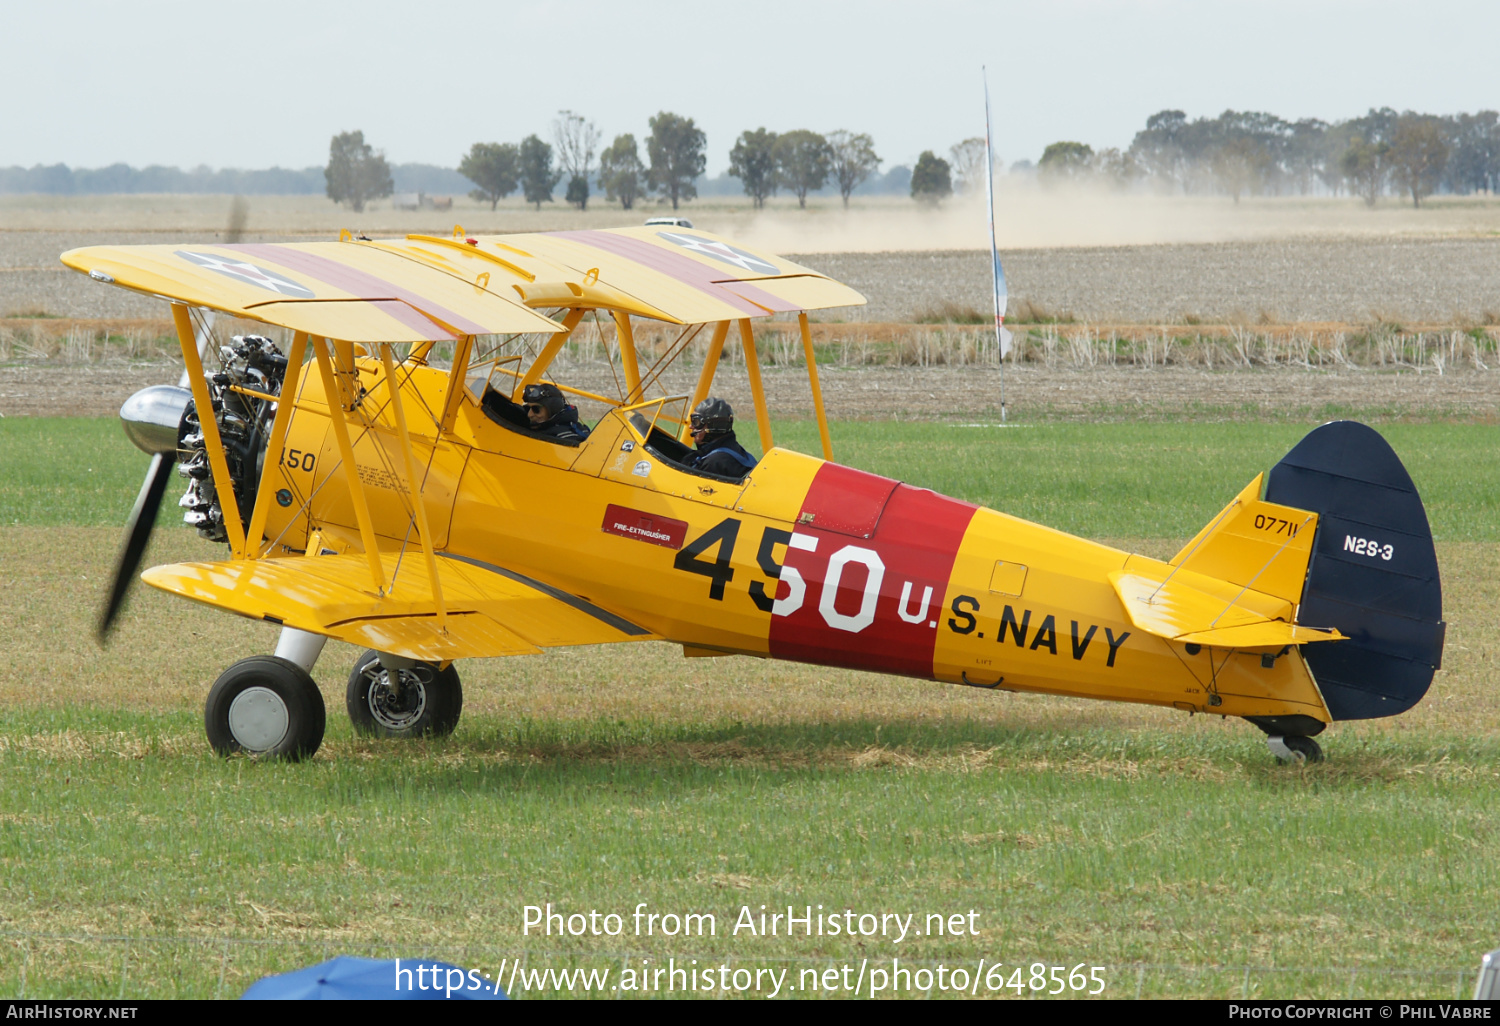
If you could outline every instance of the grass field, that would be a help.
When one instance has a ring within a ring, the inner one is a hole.
[[[1496,528],[1500,491],[1493,426],[1403,423],[1383,427],[1423,492],[1439,543],[1450,626],[1445,668],[1421,706],[1397,720],[1337,725],[1325,735],[1326,764],[1279,767],[1246,724],[1148,709],[961,689],[857,673],[741,659],[684,660],[667,645],[560,651],[539,657],[465,664],[466,715],[455,737],[441,742],[383,744],[354,737],[342,712],[343,677],[355,652],[333,643],[316,671],[330,711],[328,740],[310,765],[289,766],[212,758],[202,738],[201,698],[224,665],[274,645],[274,631],[141,591],[108,651],[93,647],[88,626],[144,464],[110,420],[0,420],[0,782],[0,994],[30,996],[234,996],[258,976],[344,952],[445,959],[488,972],[519,956],[527,967],[629,968],[669,958],[791,973],[849,964],[975,965],[1105,965],[1108,996],[1456,996],[1498,937],[1484,894],[1499,867],[1494,796],[1500,772]],[[840,460],[1152,554],[1168,553],[1303,433],[1289,424],[1042,425],[1015,429],[884,422],[834,425]],[[729,933],[742,905],[919,914],[977,911],[978,937],[764,938]],[[552,902],[563,911],[625,915],[623,937],[523,937],[522,907]],[[633,937],[628,916],[641,901],[653,912],[714,912],[717,937]],[[152,560],[200,557],[207,548],[184,528],[159,531]],[[789,422],[777,431],[799,449],[814,445],[811,425]]]

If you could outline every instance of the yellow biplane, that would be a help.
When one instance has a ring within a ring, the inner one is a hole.
[[[1315,429],[1268,474],[1256,477],[1169,562],[1141,557],[833,462],[806,311],[863,304],[860,294],[808,268],[693,229],[651,227],[490,237],[432,236],[313,243],[94,247],[69,251],[62,261],[96,280],[170,301],[186,368],[180,386],[151,386],[122,407],[127,434],[154,459],[134,509],[99,631],[106,633],[134,576],[174,466],[187,480],[184,518],[209,540],[228,544],[228,559],[154,567],[141,575],[150,586],[283,628],[275,655],[244,659],[224,671],[207,696],[206,727],[213,748],[304,759],[321,744],[325,706],[309,673],[329,637],[366,649],[350,674],[346,705],[356,728],[390,737],[452,731],[461,711],[457,659],[519,655],[559,646],[669,640],[689,656],[748,655],[851,667],[967,685],[1161,705],[1249,719],[1281,758],[1321,758],[1314,736],[1333,720],[1396,715],[1422,698],[1440,661],[1444,633],[1437,563],[1424,509],[1400,461],[1374,430],[1345,421]],[[585,440],[549,437],[486,412],[540,382],[586,315],[612,323],[622,381],[614,397],[555,384],[608,410]],[[741,477],[695,472],[685,440],[689,411],[710,392],[731,330],[742,345],[763,457]],[[751,321],[778,313],[798,316],[824,458],[775,447]],[[693,395],[647,396],[660,372],[703,329],[710,339]],[[633,328],[645,319],[683,328],[656,366],[641,369]],[[261,335],[213,336],[214,312],[290,330],[286,353]]]

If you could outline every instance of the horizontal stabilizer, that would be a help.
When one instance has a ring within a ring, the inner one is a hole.
[[[1304,626],[1289,622],[1291,605],[1276,598],[1195,573],[1158,565],[1152,569],[1116,571],[1109,577],[1132,623],[1142,631],[1175,641],[1220,647],[1267,650],[1311,642],[1341,640],[1343,636],[1336,630]]]
[[[655,634],[587,601],[510,570],[469,558],[448,556],[437,560],[446,622],[440,622],[437,604],[425,572],[408,556],[402,568],[397,552],[380,554],[389,594],[379,595],[366,558],[362,553],[166,565],[149,570],[141,577],[152,586],[252,618],[269,621],[395,655],[427,661],[534,654],[542,648],[653,639]]]

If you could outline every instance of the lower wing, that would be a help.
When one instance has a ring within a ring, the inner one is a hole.
[[[377,589],[364,554],[328,555],[163,565],[144,572],[141,579],[159,589],[243,615],[334,638],[390,654],[426,661],[533,654],[544,648],[657,639],[656,634],[590,602],[500,566],[445,553],[438,557],[438,579],[445,610],[442,615],[420,557],[380,554],[387,586],[384,596]]]

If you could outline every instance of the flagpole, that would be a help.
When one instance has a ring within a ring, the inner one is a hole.
[[[1007,297],[1005,279],[998,252],[995,223],[993,149],[991,138],[991,120],[986,68],[982,65],[982,74],[984,82],[986,130],[985,178],[992,261],[992,274],[995,320],[995,330],[1000,376],[1000,407],[1002,424],[1007,420],[1004,371],[1004,359],[1008,349],[1009,333],[1003,326]]]

